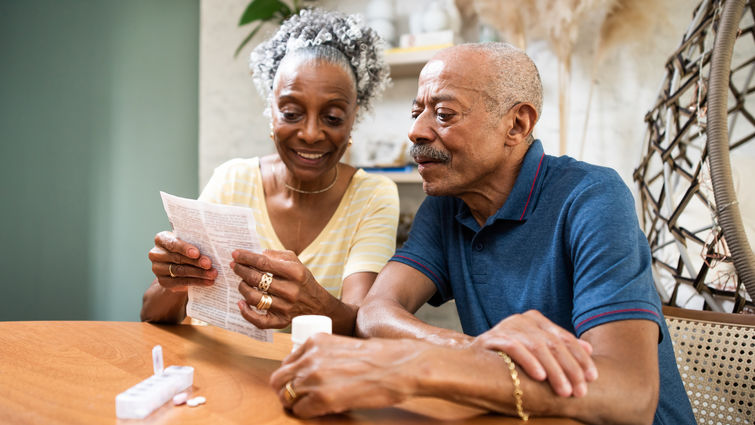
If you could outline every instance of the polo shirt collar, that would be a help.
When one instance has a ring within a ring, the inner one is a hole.
[[[529,148],[523,160],[521,168],[511,192],[503,205],[496,214],[488,218],[486,226],[497,220],[525,221],[529,216],[540,193],[546,162],[543,146],[540,140],[536,139]],[[467,205],[463,201],[456,217],[458,221],[476,231],[479,227],[473,217]]]

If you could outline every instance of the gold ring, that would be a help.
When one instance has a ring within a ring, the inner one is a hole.
[[[257,309],[260,310],[265,311],[269,309],[272,303],[272,299],[271,295],[263,294],[260,300],[256,306]]]
[[[172,269],[173,263],[170,263],[169,266],[169,273],[171,278],[175,278],[177,276],[173,273]]]
[[[269,272],[266,272],[261,276],[260,281],[258,285],[258,289],[263,292],[267,293],[272,283],[273,278],[273,274]]]
[[[288,381],[285,386],[285,395],[288,401],[292,403],[296,400],[297,396],[296,392],[294,390],[292,385],[292,381]]]

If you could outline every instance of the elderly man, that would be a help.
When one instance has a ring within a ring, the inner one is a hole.
[[[338,337],[315,337],[287,359],[271,380],[286,406],[303,417],[355,408],[385,406],[413,396],[434,396],[521,417],[529,415],[566,416],[590,423],[695,423],[677,370],[670,341],[652,281],[649,247],[637,223],[632,195],[615,172],[571,159],[546,155],[540,142],[531,136],[542,105],[542,88],[536,67],[525,53],[503,43],[461,45],[441,51],[423,68],[412,110],[414,122],[409,134],[428,197],[418,211],[408,240],[381,272],[356,317],[359,336],[382,337],[363,341]],[[455,298],[465,335],[431,326],[412,315],[425,301],[436,305]]]

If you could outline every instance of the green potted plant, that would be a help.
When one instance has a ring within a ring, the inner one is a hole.
[[[263,25],[264,23],[274,21],[280,24],[289,17],[298,13],[306,7],[302,6],[302,2],[307,2],[311,3],[316,0],[293,0],[291,5],[281,0],[251,0],[242,15],[238,25],[243,26],[256,23],[249,34],[240,44],[234,54],[235,58],[247,43],[253,38]]]

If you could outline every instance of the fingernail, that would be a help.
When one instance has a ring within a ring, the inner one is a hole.
[[[547,375],[544,369],[540,368],[535,371],[535,379],[541,381],[545,380],[547,377]]]
[[[586,395],[587,391],[587,386],[585,383],[582,383],[578,384],[574,392],[574,396],[577,397],[582,397]]]
[[[589,381],[593,381],[597,379],[598,377],[598,373],[597,369],[593,368],[591,368],[587,371],[586,375],[586,379]]]
[[[573,393],[573,389],[571,385],[570,384],[566,384],[562,386],[562,396],[567,397],[571,396]]]
[[[190,257],[194,258],[199,256],[199,252],[198,250],[194,248],[190,248],[188,252],[189,256]]]
[[[238,255],[238,251],[234,251],[232,252],[232,256],[235,260],[236,259]]]
[[[231,261],[229,264],[230,268],[232,268],[232,270],[235,266],[235,261]]]
[[[203,258],[200,260],[200,264],[205,268],[207,268],[211,267],[211,261],[207,258]]]

